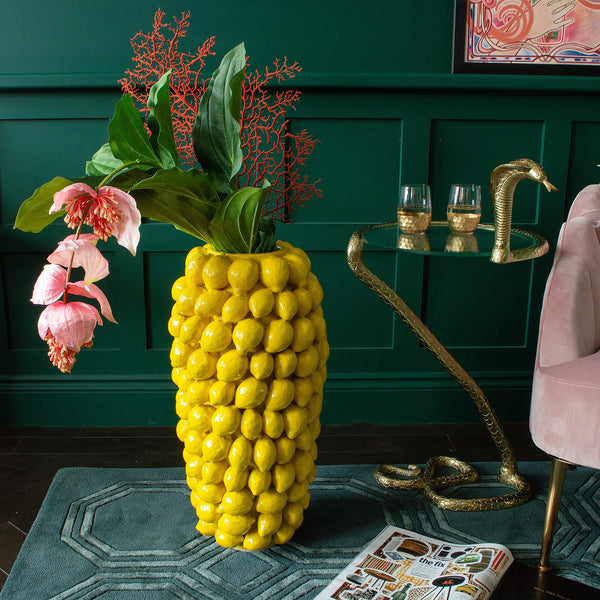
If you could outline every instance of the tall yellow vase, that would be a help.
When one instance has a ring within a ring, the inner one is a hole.
[[[323,292],[305,252],[280,241],[276,251],[263,254],[226,254],[215,251],[208,245],[192,249],[186,258],[185,275],[176,280],[172,289],[174,304],[168,330],[174,339],[170,356],[173,380],[179,388],[176,397],[176,410],[179,417],[177,433],[184,446],[187,480],[198,519],[197,529],[204,535],[212,535],[221,546],[257,550],[289,541],[303,519],[303,514],[309,503],[309,484],[314,478],[326,366],[329,350],[321,304]]]

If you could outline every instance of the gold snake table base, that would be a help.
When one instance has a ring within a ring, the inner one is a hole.
[[[421,343],[429,350],[442,366],[469,395],[475,403],[500,454],[501,465],[497,475],[498,482],[515,490],[506,494],[492,497],[464,498],[454,498],[442,495],[442,490],[460,485],[471,484],[477,481],[478,475],[473,467],[455,458],[442,456],[430,459],[421,474],[419,468],[412,465],[407,468],[384,465],[377,468],[374,475],[376,481],[382,486],[393,489],[423,489],[427,499],[440,508],[456,511],[477,511],[494,510],[512,507],[528,502],[532,494],[531,486],[519,472],[514,453],[493,409],[482,390],[402,299],[386,284],[366,268],[362,260],[363,241],[362,234],[369,229],[388,226],[393,224],[366,226],[353,234],[348,245],[348,263],[354,274],[398,314]],[[454,475],[435,476],[435,469],[440,466],[451,468],[459,472]]]

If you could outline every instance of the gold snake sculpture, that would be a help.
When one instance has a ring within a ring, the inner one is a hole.
[[[476,383],[423,323],[394,291],[365,267],[362,261],[363,233],[376,226],[366,226],[352,235],[348,248],[348,261],[351,269],[361,280],[397,313],[420,341],[434,356],[442,366],[465,390],[475,403],[500,454],[501,465],[496,477],[500,483],[513,488],[512,492],[493,497],[461,498],[446,496],[440,492],[446,488],[477,482],[478,474],[472,466],[454,457],[438,456],[428,460],[423,471],[416,465],[401,467],[393,465],[381,465],[375,471],[374,478],[383,487],[402,490],[421,489],[432,503],[441,508],[456,511],[471,511],[494,510],[511,507],[527,502],[532,493],[531,487],[519,472],[515,456],[504,431],[492,407],[482,391]],[[498,263],[505,263],[535,258],[548,252],[548,244],[545,239],[532,233],[525,232],[536,241],[533,247],[510,251],[510,243],[513,197],[517,183],[526,178],[542,184],[550,191],[557,190],[547,179],[542,167],[531,159],[519,159],[499,166],[492,173],[490,181],[492,198],[494,203],[495,231],[495,243],[491,260]],[[452,475],[435,475],[437,467],[449,468],[458,472]]]
[[[508,163],[500,165],[493,170],[490,180],[490,188],[494,209],[495,233],[495,242],[490,261],[498,263],[506,263],[536,258],[545,254],[549,249],[547,241],[537,235],[529,233],[527,234],[536,240],[536,244],[532,247],[511,251],[510,246],[510,239],[512,224],[512,217],[513,199],[516,186],[523,179],[528,179],[544,185],[548,191],[557,191],[556,187],[549,182],[541,165],[530,159],[518,159]]]

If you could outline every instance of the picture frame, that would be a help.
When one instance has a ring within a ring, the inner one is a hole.
[[[550,75],[600,75],[600,0],[455,0],[454,27],[453,72],[458,73],[529,75],[541,74]]]

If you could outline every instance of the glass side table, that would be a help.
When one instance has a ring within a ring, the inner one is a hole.
[[[396,312],[417,338],[473,400],[500,454],[501,464],[497,475],[498,481],[514,490],[502,495],[490,497],[454,498],[443,495],[442,491],[449,487],[477,482],[478,474],[472,466],[457,458],[442,456],[429,459],[423,471],[412,464],[406,468],[390,465],[380,465],[373,474],[380,485],[394,489],[423,489],[427,499],[440,508],[458,511],[481,511],[507,508],[527,502],[532,494],[531,486],[519,473],[516,458],[506,435],[490,403],[478,385],[404,301],[388,285],[367,269],[362,260],[363,245],[431,256],[471,257],[475,256],[493,258],[496,230],[493,225],[479,225],[473,234],[452,234],[445,222],[432,222],[425,234],[403,234],[396,223],[366,226],[353,233],[348,246],[348,262],[355,275]],[[548,252],[548,242],[536,234],[511,228],[509,242],[516,260],[533,259]],[[439,476],[434,472],[439,465],[457,470],[457,474]]]

